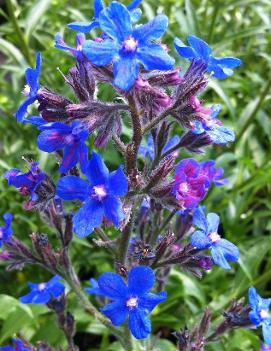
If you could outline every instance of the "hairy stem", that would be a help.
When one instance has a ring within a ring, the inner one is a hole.
[[[164,119],[171,113],[171,107],[163,112],[158,116],[146,124],[145,125],[142,129],[142,135],[143,135],[148,132],[148,131],[154,127]]]

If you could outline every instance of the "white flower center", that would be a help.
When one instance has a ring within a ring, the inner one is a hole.
[[[123,46],[124,50],[128,52],[132,52],[136,51],[138,44],[138,42],[132,37],[130,37],[124,41]]]
[[[185,194],[189,192],[189,187],[188,183],[184,182],[185,183],[181,183],[178,188],[179,190],[179,192],[185,193]]]
[[[220,235],[216,232],[212,232],[209,234],[209,238],[210,238],[212,242],[217,242],[221,239]]]
[[[25,85],[24,90],[23,88],[22,94],[26,96],[29,96],[30,92],[30,86],[29,85]]]
[[[260,312],[260,315],[262,319],[265,319],[269,317],[269,311],[264,309],[263,308]]]
[[[138,303],[138,298],[134,297],[129,298],[126,302],[126,306],[130,308],[134,308],[137,307]]]
[[[38,289],[39,291],[43,291],[46,287],[46,283],[41,283],[39,284],[38,285]]]
[[[0,241],[3,237],[3,231],[0,227]]]
[[[94,191],[93,197],[97,198],[100,202],[105,196],[106,198],[107,194],[105,187],[102,185],[97,185],[99,186],[94,186],[93,189],[93,193]]]

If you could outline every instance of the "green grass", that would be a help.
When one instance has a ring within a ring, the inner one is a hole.
[[[185,63],[175,55],[172,40],[176,36],[184,40],[188,34],[195,34],[208,41],[218,54],[240,57],[245,63],[237,70],[233,77],[223,81],[213,80],[202,98],[208,103],[221,103],[224,122],[235,130],[238,139],[233,146],[210,148],[204,158],[214,158],[220,166],[224,167],[229,183],[226,187],[213,189],[205,200],[208,210],[214,210],[221,215],[225,236],[239,245],[241,252],[241,261],[230,273],[216,267],[200,281],[177,271],[172,273],[168,288],[169,299],[153,315],[154,326],[166,326],[172,329],[193,325],[207,304],[213,311],[216,319],[232,298],[245,296],[249,286],[256,285],[263,295],[271,296],[271,281],[270,277],[271,259],[270,255],[271,249],[271,160],[271,121],[270,117],[271,105],[271,5],[270,0],[159,0],[146,0],[143,4],[145,20],[151,17],[158,11],[169,15],[169,30],[166,36],[166,41],[180,65],[185,67]],[[1,19],[0,34],[0,128],[1,132],[0,153],[0,174],[12,167],[23,167],[22,155],[38,160],[47,172],[56,171],[52,156],[39,152],[34,141],[35,128],[16,124],[12,116],[21,100],[21,92],[24,82],[23,75],[26,67],[33,64],[35,52],[39,50],[43,56],[41,84],[46,85],[63,94],[68,94],[68,88],[63,85],[63,81],[57,67],[66,74],[73,61],[71,57],[53,48],[54,33],[65,31],[65,38],[72,44],[74,40],[74,32],[67,30],[65,24],[75,20],[90,19],[92,4],[87,1],[42,0],[34,1],[27,0],[19,2],[7,0],[6,5],[0,12]],[[28,268],[21,272],[6,273],[1,266],[0,276],[0,344],[6,343],[13,334],[22,330],[31,341],[45,339],[53,345],[64,345],[63,336],[56,331],[53,321],[54,317],[43,307],[22,306],[6,294],[16,298],[24,293],[26,281],[47,279],[48,275],[36,267]],[[8,188],[5,181],[1,181],[1,214],[9,210],[15,215],[14,232],[28,242],[30,232],[48,230],[35,213],[29,213],[21,210],[22,199],[13,188]],[[80,276],[85,280],[92,275],[96,276],[103,271],[110,270],[111,264],[110,258],[101,250],[94,249],[90,239],[87,246],[86,241],[76,240],[73,246],[73,253]],[[259,340],[254,332],[240,329],[207,349],[209,350],[246,351],[259,349]],[[83,313],[71,295],[70,308],[75,314],[79,331],[102,335],[100,350],[118,350],[117,346],[111,345],[103,328]],[[119,161],[118,154],[105,153],[105,158],[115,167]],[[107,91],[103,90],[100,98],[107,99]],[[171,350],[170,346],[162,345],[161,350]],[[90,342],[88,350],[96,350]]]

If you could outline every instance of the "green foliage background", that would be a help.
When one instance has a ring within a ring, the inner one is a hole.
[[[172,43],[174,36],[184,39],[189,34],[194,34],[206,40],[218,54],[240,57],[245,64],[230,78],[224,81],[212,80],[208,89],[202,97],[208,103],[221,103],[223,107],[222,120],[236,131],[237,141],[232,147],[211,147],[203,157],[216,159],[218,164],[224,167],[229,183],[226,187],[213,189],[204,202],[209,210],[214,210],[221,215],[225,237],[239,245],[241,252],[240,262],[228,273],[216,267],[200,281],[177,270],[172,271],[167,290],[170,298],[154,312],[152,319],[155,327],[168,327],[162,329],[164,338],[170,337],[170,332],[198,321],[203,310],[207,305],[214,313],[214,320],[218,323],[220,313],[233,298],[246,296],[248,287],[254,284],[264,296],[271,295],[271,281],[270,277],[271,259],[270,253],[271,245],[270,235],[271,223],[271,176],[270,147],[271,121],[270,117],[271,101],[270,87],[271,83],[271,0],[145,0],[142,6],[146,21],[158,12],[163,12],[169,16],[169,29],[165,39],[179,63],[185,68],[186,63],[176,56]],[[53,48],[55,32],[65,32],[66,41],[73,43],[75,34],[64,27],[70,21],[90,19],[92,12],[91,1],[68,0],[2,0],[0,12],[0,116],[1,139],[0,144],[0,174],[12,167],[24,167],[21,155],[38,160],[45,171],[58,173],[53,156],[38,151],[35,142],[36,132],[33,127],[16,124],[13,115],[22,98],[21,93],[24,82],[24,69],[33,64],[36,51],[41,51],[43,56],[41,83],[63,94],[70,94],[57,68],[66,73],[73,63],[73,58]],[[65,346],[63,335],[55,329],[54,317],[46,308],[37,306],[23,306],[17,302],[17,297],[26,293],[26,281],[45,281],[49,276],[38,267],[30,267],[21,272],[6,273],[0,265],[0,344],[6,344],[15,333],[21,332],[33,342],[44,339],[57,346]],[[8,188],[5,181],[0,181],[1,215],[8,210],[15,215],[14,232],[25,241],[29,241],[29,234],[34,231],[48,232],[48,228],[41,221],[36,213],[25,212],[21,207],[23,199],[14,189]],[[82,311],[71,293],[69,308],[74,312],[78,325],[77,340],[80,340],[82,350],[120,350],[116,344],[112,344],[105,329]],[[104,251],[94,248],[90,238],[83,240],[76,239],[73,245],[72,254],[81,278],[86,281],[90,277],[112,268],[112,260]],[[256,332],[245,330],[238,330],[209,347],[208,350],[246,351],[259,349],[259,339]],[[111,150],[104,152],[105,160],[114,168],[120,161],[119,155]],[[157,349],[168,351],[175,349],[171,342],[163,341]],[[111,93],[103,89],[100,94],[103,99],[110,98]]]

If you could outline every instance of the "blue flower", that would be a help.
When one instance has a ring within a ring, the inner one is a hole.
[[[43,132],[38,136],[37,143],[40,150],[47,152],[53,152],[57,150],[64,149],[63,158],[59,170],[62,173],[66,173],[78,163],[76,162],[80,162],[82,172],[84,172],[86,165],[88,161],[88,149],[84,141],[88,138],[88,132],[79,121],[75,121],[77,122],[73,122],[71,126],[59,122],[49,123],[40,125],[38,129]]]
[[[99,28],[100,27],[99,20],[99,16],[102,10],[106,9],[102,0],[94,0],[94,17],[91,21],[87,22],[74,22],[67,25],[67,27],[73,30],[85,33],[89,32],[95,28]],[[133,0],[127,7],[127,8],[130,12],[131,17],[133,22],[134,22],[138,21],[141,15],[141,10],[136,8],[138,7],[142,0]]]
[[[225,269],[231,269],[231,268],[227,261],[231,261],[233,262],[238,261],[239,257],[239,249],[233,244],[227,240],[221,238],[221,237],[218,233],[219,220],[219,216],[214,213],[209,213],[205,218],[204,210],[200,207],[194,212],[193,219],[193,224],[199,229],[193,233],[191,240],[191,245],[196,248],[201,250],[206,249],[211,249],[211,255],[215,264]]]
[[[47,282],[37,284],[35,283],[28,283],[29,288],[30,286],[31,292],[26,295],[19,298],[20,302],[24,303],[25,304],[31,303],[38,304],[45,304],[49,302],[52,298],[57,298],[63,294],[65,289],[64,285],[60,282],[61,279],[62,278],[56,275],[51,279]]]
[[[214,144],[225,144],[229,142],[234,142],[235,138],[234,132],[229,128],[223,127],[221,121],[217,119],[217,115],[221,110],[221,105],[217,104],[212,106],[210,109],[202,107],[197,97],[192,97],[190,100],[191,105],[197,114],[198,118],[192,124],[192,129],[193,133],[197,134],[201,134],[205,132],[210,137]]]
[[[147,141],[147,145],[145,146],[140,146],[139,149],[139,154],[145,157],[148,157],[153,160],[155,156],[155,150],[153,138],[151,134],[149,134]],[[175,135],[168,141],[162,150],[162,155],[170,149],[175,146],[180,142],[180,137],[176,135]]]
[[[1,227],[0,228],[0,247],[2,247],[2,244],[8,240],[12,235],[13,233],[13,229],[12,231],[11,225],[13,217],[12,214],[8,213],[5,213],[3,217],[4,221],[5,221],[5,225]]]
[[[24,89],[23,94],[27,96],[27,99],[21,104],[17,110],[15,115],[17,120],[17,122],[22,122],[25,117],[26,117],[27,113],[28,106],[29,106],[34,103],[37,99],[37,95],[40,87],[39,86],[39,80],[38,82],[40,72],[41,62],[41,54],[37,52],[36,61],[36,67],[35,69],[29,68],[26,69],[25,73],[25,77],[27,84]]]
[[[251,322],[258,327],[259,326],[263,327],[262,328],[263,336],[265,344],[271,345],[271,319],[270,310],[269,312],[271,302],[271,298],[267,299],[265,299],[258,295],[255,288],[251,287],[248,292],[249,302],[250,308],[251,306],[251,310],[249,313],[249,317]]]
[[[113,62],[114,85],[125,91],[129,91],[134,84],[138,76],[139,72],[140,64],[142,64],[146,70],[168,70],[172,68],[174,61],[167,53],[162,46],[152,41],[160,38],[164,33],[168,24],[167,16],[159,15],[147,24],[137,26],[133,29],[132,24],[131,15],[124,5],[117,2],[112,2],[109,7],[100,12],[99,21],[102,30],[110,37],[100,42],[87,40],[83,46],[83,52],[92,63],[99,66],[107,65]]]
[[[18,169],[12,169],[6,172],[3,177],[8,180],[8,185],[11,185],[17,188],[24,195],[30,195],[33,201],[37,200],[38,197],[36,193],[37,189],[45,178],[45,173],[41,171],[38,167],[38,163],[34,162],[31,162],[29,171],[25,173],[22,172]]]
[[[14,346],[0,346],[0,350],[3,351],[30,351],[30,349],[26,347],[25,346],[22,340],[14,338],[12,339]]]
[[[239,66],[243,63],[240,59],[233,57],[216,57],[212,55],[212,50],[208,44],[202,40],[194,36],[188,36],[187,40],[191,47],[185,45],[181,40],[176,38],[174,42],[175,47],[179,55],[191,61],[195,60],[206,64],[206,71],[210,73],[215,77],[219,79],[224,79],[233,74],[233,69]]]
[[[67,176],[60,179],[57,186],[56,192],[59,197],[65,200],[74,200],[79,199],[85,203],[73,217],[73,225],[75,233],[80,237],[84,237],[90,234],[96,227],[100,226],[104,217],[114,224],[118,228],[120,223],[124,218],[124,214],[122,208],[122,204],[118,197],[123,196],[127,193],[128,187],[128,182],[121,166],[115,171],[110,173],[100,156],[94,152],[92,152],[92,156],[86,167],[85,171],[88,181],[82,180],[81,178],[74,176]]]
[[[151,268],[144,266],[139,266],[134,268],[129,272],[128,279],[128,287],[125,283],[121,276],[115,273],[107,272],[101,275],[96,282],[94,279],[91,280],[92,288],[84,289],[90,294],[95,294],[109,298],[112,302],[105,306],[101,310],[112,322],[114,325],[118,326],[124,323],[127,317],[129,328],[133,336],[138,339],[146,338],[151,332],[151,323],[148,315],[156,306],[158,304],[166,300],[166,292],[161,292],[157,294],[151,293],[148,291],[153,287],[155,280],[155,274]]]
[[[83,61],[85,58],[82,52],[82,47],[85,41],[85,37],[84,34],[80,33],[79,32],[76,36],[76,48],[73,48],[66,44],[63,37],[60,33],[57,33],[55,36],[55,48],[69,52],[72,55],[79,61]]]

